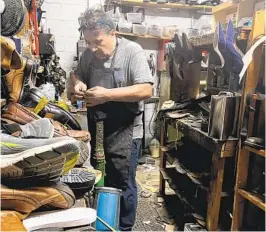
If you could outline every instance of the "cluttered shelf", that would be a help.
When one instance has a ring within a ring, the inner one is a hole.
[[[255,194],[256,193],[251,193],[247,191],[242,189],[238,189],[238,193],[244,198],[252,203],[261,209],[265,211],[266,211],[266,209],[265,198],[264,200],[260,197]]]
[[[213,14],[216,13],[223,11],[227,11],[231,9],[237,8],[237,3],[230,2],[227,2],[223,3],[212,8],[212,12]]]
[[[143,2],[143,0],[123,0],[121,1],[122,5],[140,7],[149,7],[158,8],[177,9],[196,10],[200,9],[207,10],[212,10],[213,8],[212,6],[200,5],[190,5],[186,4],[170,3],[166,3],[148,2]]]
[[[237,144],[238,138],[237,138],[230,136],[227,140],[223,141],[210,137],[207,132],[202,131],[201,128],[195,127],[195,125],[190,121],[185,118],[183,119],[175,119],[168,117],[171,121],[170,123],[183,134],[196,143],[203,146],[208,150],[212,152],[217,154],[220,152],[221,157],[229,157],[234,155],[236,146]]]
[[[139,35],[131,33],[127,33],[116,31],[117,36],[118,35],[125,36],[132,36],[141,38],[150,39],[166,40],[170,40],[173,38],[165,37],[157,37],[149,35]]]
[[[244,149],[248,150],[248,151],[256,154],[261,156],[265,157],[265,150],[259,150],[246,145],[245,144]]]

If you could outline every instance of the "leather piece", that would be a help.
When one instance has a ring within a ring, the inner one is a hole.
[[[5,118],[13,121],[23,125],[31,122],[34,120],[40,119],[41,117],[34,113],[17,103],[13,103],[11,101],[2,112],[2,118]]]
[[[27,231],[23,224],[21,220],[25,218],[24,216],[19,213],[15,211],[8,211],[2,210],[1,213],[1,231]]]
[[[55,131],[56,136],[68,136],[76,139],[79,140],[86,142],[90,141],[91,137],[89,132],[87,131],[73,130],[69,130],[65,129],[65,128],[60,122],[56,121],[55,121],[51,119],[52,124],[54,125]]]
[[[75,202],[75,198],[74,194],[70,188],[64,184],[60,183],[61,184],[55,184],[45,187],[36,187],[21,189],[12,189],[5,186],[1,184],[1,210],[14,210],[19,212],[23,214],[28,214],[44,205],[55,208],[67,209],[72,207]]]
[[[72,129],[77,130],[81,130],[81,128],[78,122],[71,114],[60,107],[56,105],[49,102],[38,114],[39,116],[44,117],[51,118],[67,126]],[[31,88],[28,93],[25,95],[20,103],[24,106],[32,110],[36,107],[39,102],[44,95],[36,88]]]

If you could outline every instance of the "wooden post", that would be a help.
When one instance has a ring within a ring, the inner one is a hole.
[[[221,195],[223,182],[224,172],[224,167],[225,159],[220,157],[220,153],[214,153],[212,157],[211,179],[210,184],[210,190],[208,198],[207,217],[207,229],[210,231],[217,231],[218,225],[219,216],[221,199]]]

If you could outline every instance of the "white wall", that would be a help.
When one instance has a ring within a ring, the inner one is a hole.
[[[87,7],[88,0],[45,0],[42,6],[42,10],[46,11],[46,17],[47,27],[50,28],[52,34],[54,34],[56,39],[55,44],[55,49],[60,58],[60,64],[67,72],[70,71],[73,63],[73,59],[76,54],[76,43],[79,38],[78,26],[79,28],[78,19],[80,13],[84,12]]]

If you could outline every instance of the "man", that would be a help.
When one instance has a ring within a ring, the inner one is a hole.
[[[92,138],[92,147],[95,147],[96,141],[95,137],[96,131],[96,123],[100,121],[104,121],[104,149],[106,161],[106,173],[105,186],[118,188],[122,190],[120,217],[120,229],[126,231],[132,230],[135,220],[137,204],[137,188],[135,179],[138,155],[143,135],[143,125],[142,120],[143,104],[143,100],[151,97],[153,80],[144,51],[139,45],[123,38],[116,37],[114,25],[110,17],[103,10],[98,10],[88,9],[79,19],[80,26],[87,44],[88,48],[82,55],[78,65],[72,77],[75,98],[80,99],[85,99],[88,109],[88,123]],[[91,151],[93,157],[95,151]]]

